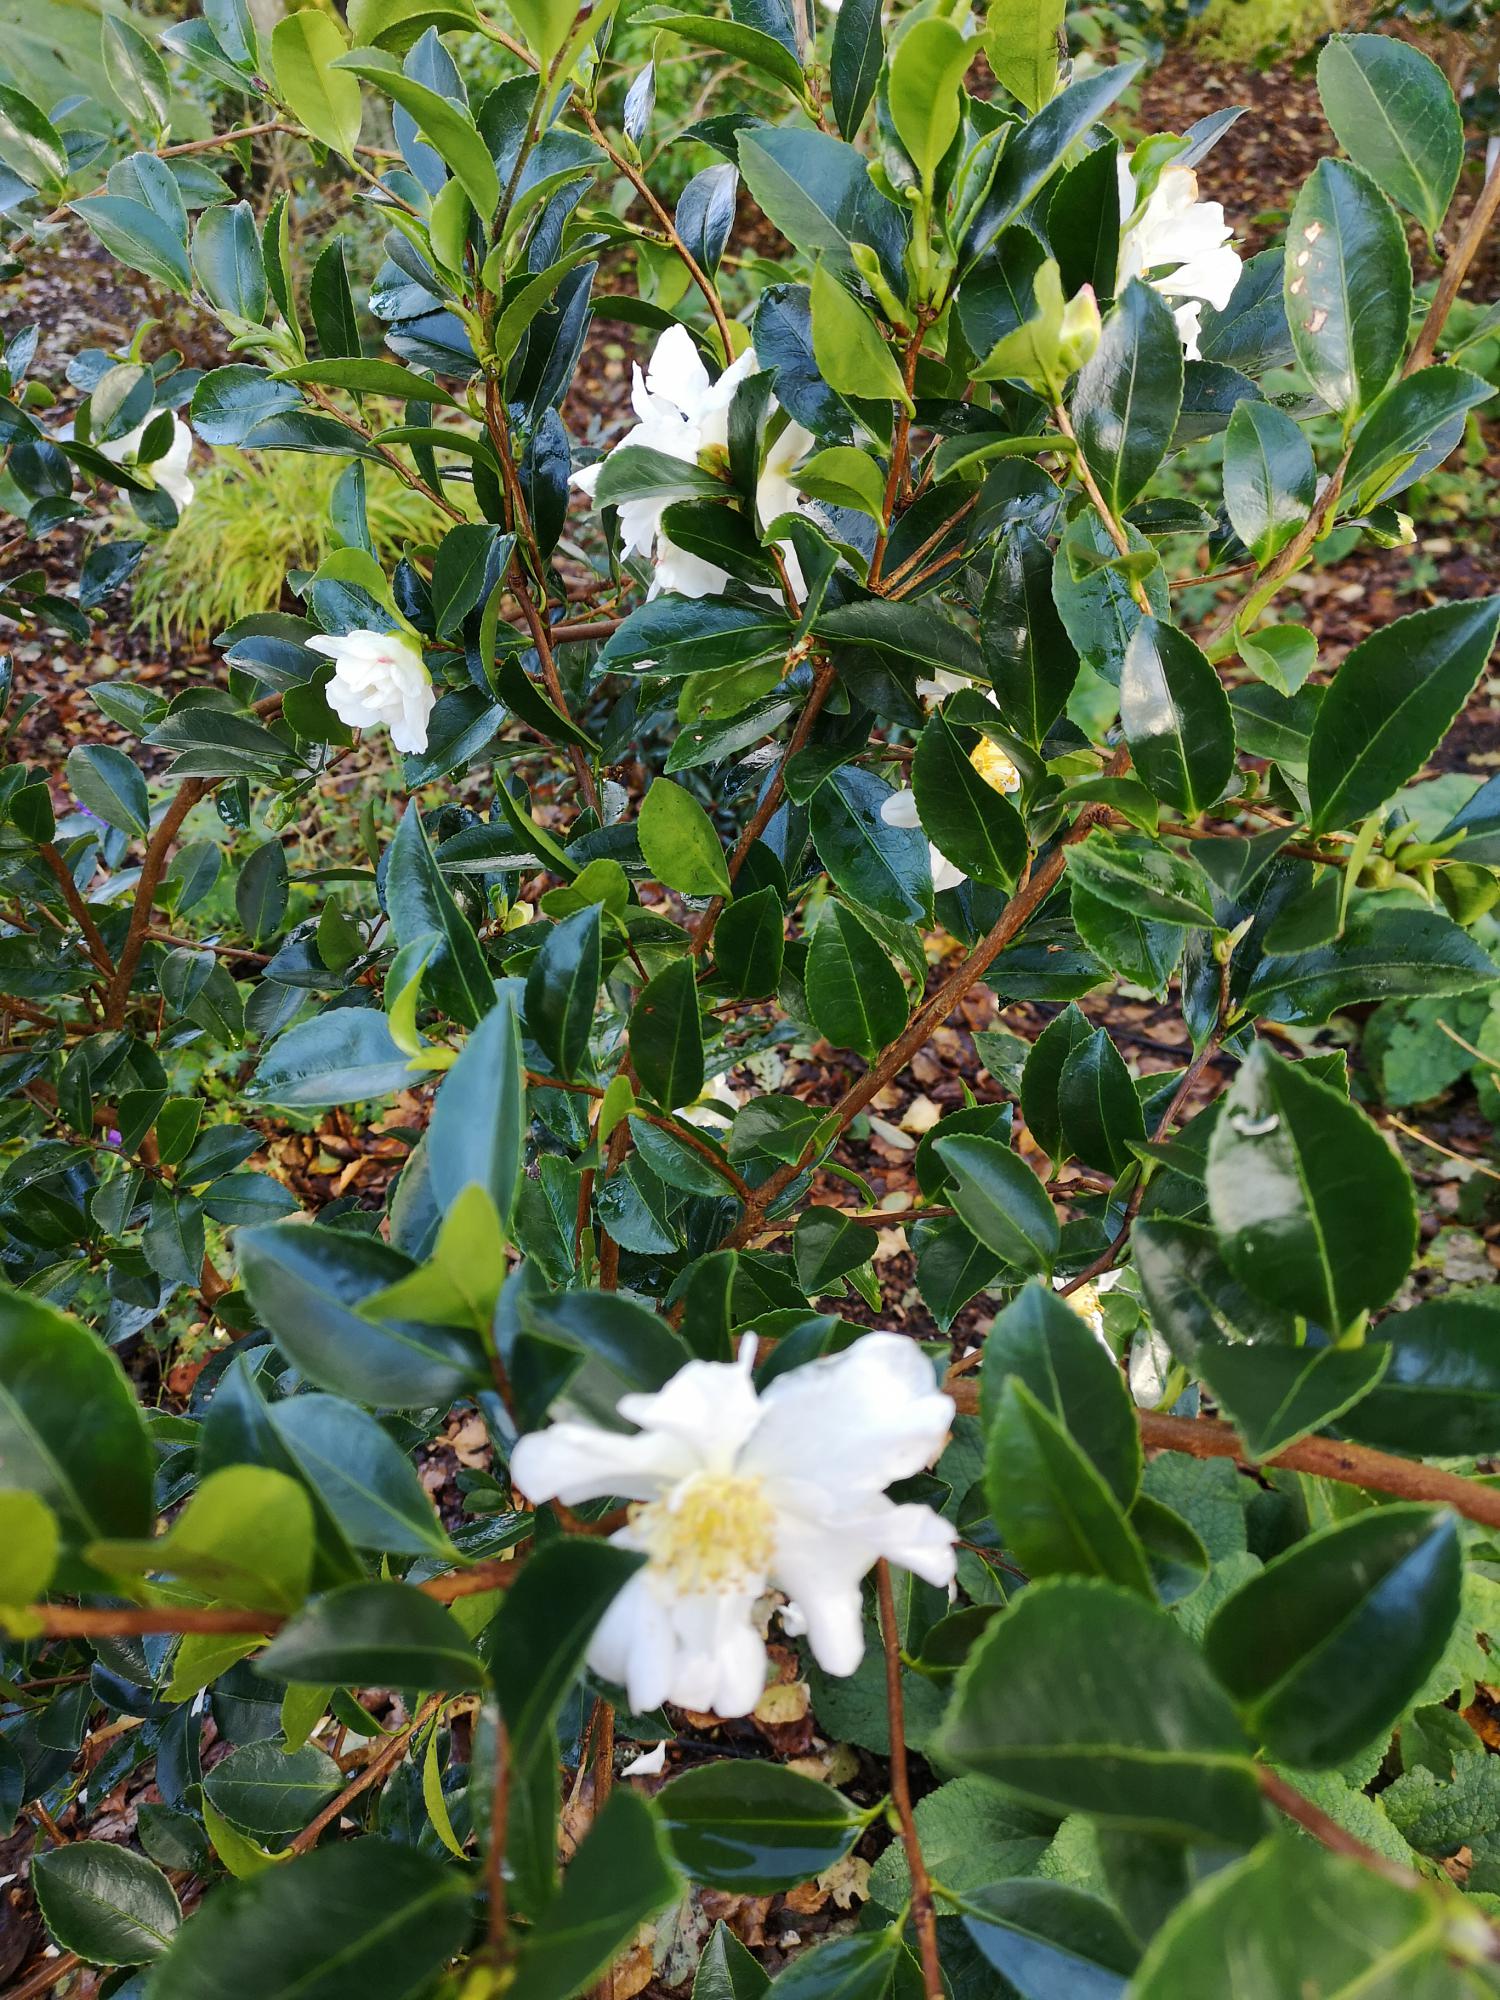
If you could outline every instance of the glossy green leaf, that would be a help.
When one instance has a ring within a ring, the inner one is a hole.
[[[870,1260],[879,1246],[878,1231],[866,1224],[854,1221],[835,1209],[813,1204],[799,1215],[793,1237],[793,1254],[799,1282],[809,1298],[816,1298],[838,1285],[838,1281]]]
[[[846,140],[854,139],[874,96],[884,53],[881,12],[878,0],[849,0],[847,11],[841,6],[834,24],[829,65],[830,95],[839,132]]]
[[[1262,1830],[1262,1811],[1249,1748],[1229,1701],[1174,1618],[1132,1591],[1101,1582],[1059,1579],[1031,1585],[993,1622],[962,1670],[940,1745],[945,1760],[1000,1782],[1027,1799],[1062,1812],[1083,1811],[1110,1825],[1227,1845],[1247,1845]]]
[[[1263,958],[1242,997],[1246,1010],[1274,1021],[1322,1022],[1341,1008],[1361,1001],[1464,993],[1495,984],[1500,971],[1476,940],[1440,911],[1385,907],[1373,900],[1355,905],[1340,938],[1293,956]]]
[[[360,1311],[361,1304],[411,1271],[410,1260],[377,1239],[320,1226],[314,1230],[294,1222],[243,1231],[237,1242],[244,1284],[256,1311],[282,1349],[315,1385],[374,1407],[411,1408],[447,1403],[473,1385],[483,1366],[469,1336],[452,1327],[367,1318]]]
[[[994,688],[1000,719],[1037,748],[1065,706],[1078,674],[1078,657],[1057,610],[1052,591],[1052,556],[1045,540],[1022,523],[1007,533],[994,559],[984,596],[981,627],[984,664]]]
[[[988,1428],[985,1493],[1006,1547],[1030,1577],[1066,1574],[1100,1577],[1149,1597],[1152,1593],[1144,1553],[1114,1495],[1063,1425],[1018,1377],[1006,1379]]]
[[[1340,1424],[1348,1435],[1364,1443],[1432,1457],[1489,1456],[1500,1438],[1500,1299],[1493,1288],[1427,1300],[1379,1323],[1377,1344],[1387,1348],[1388,1363],[1374,1390]]]
[[[449,1610],[409,1584],[391,1582],[347,1584],[316,1599],[283,1627],[255,1663],[257,1670],[275,1679],[334,1686],[389,1686],[454,1691],[478,1687],[484,1673],[461,1626]]]
[[[1432,237],[1440,228],[1456,187],[1463,157],[1463,122],[1453,92],[1441,69],[1421,49],[1396,37],[1372,33],[1329,37],[1318,58],[1318,88],[1324,111],[1342,147],[1391,199],[1419,219]]]
[[[831,900],[813,935],[804,978],[808,1008],[817,1031],[836,1046],[851,1047],[870,1057],[898,1037],[908,1020],[908,998],[902,980],[880,943],[844,904]]]
[[[248,1096],[273,1105],[313,1107],[360,1102],[409,1087],[413,1076],[409,1058],[392,1040],[386,1017],[376,1009],[338,1008],[299,1023],[278,1037],[260,1060]]]
[[[1315,495],[1316,470],[1310,445],[1300,427],[1275,405],[1246,399],[1236,404],[1225,437],[1224,498],[1231,524],[1258,564],[1264,566],[1292,539],[1308,518]]]
[[[987,1960],[1025,2000],[1123,2000],[1127,1982],[1139,1956],[1139,1947],[1111,1906],[1100,1898],[1064,1882],[1040,1879],[1003,1882],[965,1894],[959,1907],[967,1933]]]
[[[161,1958],[183,1921],[177,1896],[166,1876],[149,1861],[110,1841],[78,1840],[36,1855],[32,1863],[32,1882],[49,1932],[59,1946],[94,1965],[135,1965]]]
[[[641,990],[630,1016],[630,1046],[642,1088],[667,1110],[693,1103],[702,1092],[704,1080],[703,1027],[693,958],[678,959],[654,976]]]
[[[526,1028],[561,1077],[571,1079],[579,1073],[586,1059],[602,968],[601,917],[599,905],[591,905],[559,921],[548,933],[528,973],[525,991]]]
[[[1305,1349],[1267,1344],[1254,1347],[1209,1345],[1198,1351],[1197,1372],[1244,1440],[1249,1458],[1269,1458],[1307,1435],[1343,1418],[1378,1383],[1386,1364],[1387,1355],[1378,1343],[1355,1349],[1324,1348],[1309,1355]]]
[[[979,775],[953,728],[940,710],[931,715],[918,742],[910,776],[923,830],[946,858],[975,881],[1001,888],[1012,888],[1027,859],[1027,838],[1020,815],[1007,797]]]
[[[1246,1860],[1209,1876],[1171,1915],[1146,1953],[1132,1990],[1132,2000],[1180,2000],[1184,1994],[1213,1994],[1216,2000],[1265,2000],[1271,1995],[1353,1995],[1372,2000],[1478,2000],[1471,1974],[1454,1965],[1448,1949],[1449,1906],[1432,1892],[1403,1889],[1359,1861],[1328,1853],[1305,1839],[1287,1832],[1259,1846]]]
[[[36,1299],[0,1287],[0,1460],[7,1484],[31,1490],[52,1509],[69,1541],[87,1541],[109,1534],[145,1535],[154,1521],[152,1482],[153,1456],[139,1406],[116,1357],[89,1329]]]
[[[917,922],[930,914],[931,883],[926,842],[918,829],[886,823],[881,809],[895,794],[873,774],[845,765],[815,791],[810,807],[812,834],[820,858],[839,889],[857,906],[898,923]]]
[[[1098,349],[1079,374],[1072,396],[1071,415],[1078,442],[1109,506],[1117,518],[1144,487],[1170,447],[1182,399],[1183,377],[1182,346],[1171,312],[1157,291],[1132,279],[1106,321]]]
[[[384,1553],[453,1558],[452,1546],[409,1457],[375,1418],[352,1403],[325,1394],[305,1393],[269,1405],[268,1418],[301,1474],[313,1488],[354,1547]]]
[[[825,257],[837,273],[854,274],[853,245],[860,244],[875,250],[888,274],[899,284],[906,225],[898,208],[877,191],[862,157],[854,148],[823,133],[783,127],[759,126],[739,134],[738,159],[746,186],[762,211],[807,258]]]
[[[1411,296],[1410,259],[1400,221],[1373,181],[1349,162],[1324,158],[1300,190],[1288,230],[1285,275],[1286,312],[1297,357],[1316,392],[1336,411],[1352,418],[1368,409],[1395,371],[1405,347]]]
[[[0,84],[0,159],[28,185],[55,200],[65,189],[70,173],[68,154],[61,136],[42,110],[18,89]]]
[[[246,1968],[253,1968],[255,2000],[346,2000],[355,1991],[365,2000],[402,2000],[428,1982],[463,1945],[470,1930],[470,1886],[463,1872],[412,1847],[368,1838],[332,1843],[290,1863],[214,1889],[181,1931],[170,1953],[153,1972],[153,2000],[247,2000]]]
[[[716,969],[738,997],[756,997],[773,992],[781,979],[785,941],[782,902],[774,886],[770,884],[750,895],[738,898],[723,911],[712,939]]]
[[[736,1937],[724,1920],[719,1919],[699,1960],[692,1989],[692,2000],[759,2000],[772,1982],[758,1961]]]
[[[264,1844],[297,1834],[342,1788],[344,1779],[338,1765],[325,1752],[310,1744],[288,1753],[272,1740],[243,1744],[206,1774],[203,1791],[211,1804],[227,1821]]]
[[[464,189],[478,214],[487,221],[499,206],[501,187],[489,148],[464,107],[405,73],[393,55],[372,49],[340,56],[332,73],[349,72],[368,81],[403,108]]]
[[[1210,1141],[1207,1181],[1211,1213],[1225,1260],[1240,1281],[1273,1304],[1308,1317],[1335,1335],[1362,1313],[1385,1304],[1406,1277],[1416,1242],[1416,1216],[1411,1182],[1405,1166],[1364,1112],[1335,1089],[1257,1043],[1229,1092]]]
[[[1375,630],[1348,654],[1319,708],[1309,752],[1308,783],[1315,830],[1346,826],[1381,805],[1422,768],[1483,673],[1500,631],[1500,596],[1464,600],[1423,610]]]
[[[969,221],[964,244],[965,258],[971,260],[983,252],[1022,212],[1062,164],[1073,145],[1108,109],[1137,76],[1141,62],[1137,59],[1097,70],[1073,82],[1008,139],[989,189]]]
[[[269,296],[259,231],[248,201],[226,206],[222,205],[204,210],[193,235],[192,265],[202,287],[218,311],[258,324],[264,317]]]
[[[827,1784],[774,1765],[731,1760],[712,1763],[675,1777],[657,1796],[656,1804],[678,1863],[693,1880],[734,1893],[760,1895],[790,1888],[834,1865],[849,1850],[867,1823],[865,1814]]]
[[[1398,379],[1382,396],[1360,428],[1352,449],[1344,489],[1355,495],[1358,506],[1365,512],[1412,481],[1419,473],[1445,458],[1460,440],[1467,411],[1492,398],[1496,390],[1482,378],[1462,368],[1435,365]]]
[[[883,1933],[851,1935],[824,1942],[795,1958],[776,1978],[768,1990],[775,2000],[886,2000],[906,1961],[899,1950],[899,1936],[894,1928]]]
[[[1035,1173],[1008,1145],[992,1139],[958,1136],[937,1140],[936,1151],[954,1175],[953,1205],[976,1237],[1017,1269],[1028,1272],[1049,1271],[1057,1253],[1060,1235],[1057,1213]]]
[[[362,104],[358,80],[334,66],[348,46],[344,32],[332,16],[315,12],[287,15],[276,23],[271,39],[271,55],[278,90],[297,120],[319,141],[351,159],[362,121]]]
[[[728,20],[660,7],[646,17],[650,25],[663,32],[681,35],[695,42],[725,52],[785,86],[797,98],[804,98],[806,86],[801,67],[795,55],[774,35],[737,18]]]
[[[108,825],[134,837],[143,837],[148,830],[150,809],[145,778],[126,753],[108,744],[79,745],[68,753],[67,770],[69,786],[83,805]]]
[[[1063,1066],[1074,1049],[1087,1040],[1092,1031],[1086,1018],[1076,1006],[1069,1005],[1053,1018],[1032,1044],[1023,1070],[1020,1098],[1022,1112],[1030,1135],[1055,1163],[1068,1157],[1059,1104],[1059,1088]]]
[[[208,1470],[164,1535],[133,1540],[112,1539],[91,1544],[93,1560],[119,1575],[166,1575],[175,1578],[193,1594],[220,1604],[285,1613],[298,1608],[307,1594],[313,1563],[313,1511],[307,1495],[295,1479],[278,1469],[258,1464],[227,1464]]]
[[[591,1980],[628,1943],[639,1926],[680,1895],[681,1881],[664,1853],[658,1821],[645,1801],[628,1789],[616,1789],[571,1860],[559,1896],[528,1931],[510,1991],[515,2000],[566,2000],[587,1988]]]
[[[1360,1514],[1283,1551],[1216,1609],[1203,1639],[1207,1661],[1240,1706],[1247,1728],[1275,1758],[1308,1768],[1336,1766],[1385,1737],[1441,1658],[1459,1614],[1463,1563],[1455,1516],[1431,1507],[1391,1504]]]
[[[512,999],[503,996],[471,1033],[458,1061],[439,1085],[427,1133],[426,1154],[438,1205],[447,1208],[468,1185],[483,1187],[505,1225],[512,1218],[524,1163],[524,1143],[527,1119],[520,1029]]]
[[[1209,928],[1213,922],[1211,887],[1201,868],[1190,857],[1097,830],[1083,842],[1067,849],[1068,872],[1092,895],[1141,919],[1189,928]]]
[[[431,939],[433,956],[422,977],[426,988],[452,1016],[469,1026],[477,1025],[494,1005],[494,983],[471,925],[458,907],[437,866],[418,810],[413,802],[404,813],[391,843],[385,886],[386,903],[398,943],[404,947]]]
[[[1192,819],[1214,803],[1226,789],[1234,772],[1234,728],[1228,701],[1214,668],[1193,641],[1177,627],[1154,618],[1142,619],[1129,642],[1120,685],[1120,722],[1139,775],[1157,798]]]
[[[655,877],[666,886],[690,897],[729,896],[730,882],[722,844],[706,811],[689,791],[665,778],[654,779],[641,806],[637,828],[643,856]]]
[[[792,627],[786,616],[764,605],[750,606],[710,600],[699,602],[667,593],[633,611],[602,646],[596,664],[601,672],[650,663],[655,672],[677,676],[784,655],[791,640]]]
[[[1134,1080],[1106,1030],[1099,1029],[1068,1052],[1058,1076],[1057,1106],[1068,1154],[1101,1171],[1117,1175],[1133,1160],[1132,1143],[1145,1140],[1145,1125]]]

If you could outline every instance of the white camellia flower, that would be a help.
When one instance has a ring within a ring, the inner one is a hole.
[[[1130,278],[1143,278],[1168,299],[1187,301],[1173,310],[1187,358],[1198,359],[1201,308],[1205,302],[1220,311],[1227,305],[1240,276],[1241,260],[1231,243],[1232,232],[1220,203],[1199,200],[1197,174],[1189,167],[1171,164],[1164,168],[1139,217],[1130,220],[1136,204],[1135,182],[1127,156],[1117,160],[1122,224],[1117,289],[1122,290]]]
[[[785,1372],[758,1393],[750,1375],[754,1342],[744,1341],[738,1363],[689,1362],[656,1393],[622,1396],[618,1412],[640,1428],[627,1434],[567,1420],[521,1438],[511,1458],[513,1484],[534,1503],[620,1497],[635,1503],[613,1542],[648,1557],[607,1609],[590,1645],[588,1664],[602,1678],[624,1687],[632,1709],[645,1713],[663,1702],[733,1718],[751,1712],[764,1690],[768,1658],[753,1616],[756,1601],[773,1588],[792,1600],[789,1616],[826,1672],[848,1676],[864,1655],[861,1580],[881,1556],[940,1587],[952,1583],[956,1531],[927,1505],[892,1503],[883,1489],[934,1462],[952,1424],[954,1403],[935,1388],[931,1364],[914,1342],[896,1334],[871,1332],[839,1354]]]
[[[572,481],[592,499],[604,462],[618,450],[639,445],[696,465],[705,453],[727,453],[729,408],[736,388],[759,368],[754,349],[748,349],[713,382],[688,329],[674,324],[663,333],[644,372],[636,365],[631,401],[639,421],[599,463],[572,473]],[[725,570],[673,544],[660,528],[668,497],[645,496],[620,503],[622,556],[639,552],[652,557],[655,567],[648,598],[667,590],[693,598],[719,593],[729,580]],[[811,432],[790,421],[771,446],[757,486],[757,511],[761,527],[788,511],[809,511],[809,504],[790,482],[790,470],[815,444]],[[781,544],[795,588],[802,588],[793,551]]]
[[[174,415],[171,444],[163,456],[141,468],[172,498],[180,515],[192,501],[196,487],[189,473],[193,436],[187,424]],[[126,436],[97,445],[98,452],[112,463],[132,466],[147,429],[158,413],[154,412]]]
[[[309,637],[307,647],[332,659],[336,669],[325,691],[329,707],[347,726],[362,728],[383,725],[389,729],[394,747],[403,752],[423,752],[428,744],[428,720],[436,698],[419,648],[406,634],[361,629],[342,635]]]

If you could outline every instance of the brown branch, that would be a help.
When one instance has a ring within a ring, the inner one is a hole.
[[[72,873],[54,844],[48,842],[39,847],[42,857],[58,882],[67,906],[83,933],[93,963],[106,981],[114,976],[115,966],[92,914],[78,889]]]
[[[652,1112],[637,1104],[632,1106],[628,1115],[639,1118],[674,1137],[704,1158],[742,1201],[750,1201],[753,1192],[735,1169],[695,1132],[667,1116]],[[598,1100],[603,1098],[605,1091],[598,1085],[567,1081],[528,1070],[525,1074],[527,1086],[553,1089]]]
[[[42,1960],[30,1975],[8,1991],[8,2000],[40,2000],[40,1996],[51,1993],[62,1980],[69,1977],[81,1967],[82,1961],[75,1953],[67,1952],[56,1957]]]
[[[241,1634],[269,1637],[287,1623],[290,1614],[222,1607],[172,1606],[106,1607],[41,1604],[27,1608],[36,1625],[37,1636],[58,1638],[129,1637],[155,1633],[182,1633]],[[440,1603],[450,1603],[467,1596],[508,1588],[518,1575],[524,1558],[519,1552],[508,1559],[494,1559],[432,1579],[414,1586]]]
[[[753,845],[773,818],[783,798],[786,766],[805,744],[836,680],[834,667],[824,660],[818,664],[807,700],[768,785],[729,857],[728,872],[732,883],[736,879]],[[725,904],[724,897],[714,897],[697,920],[690,941],[691,956],[701,956],[707,948]]]
[[[867,579],[870,588],[875,591],[880,585],[882,564],[893,522],[894,511],[908,467],[911,418],[907,409],[902,405],[896,409],[891,455],[882,505],[882,520],[876,536]],[[917,330],[909,340],[903,361],[902,378],[909,400],[914,388],[916,371],[928,321],[925,312],[920,318]]]
[[[881,1557],[876,1567],[880,1623],[885,1659],[886,1687],[890,1737],[890,1787],[911,1880],[910,1912],[918,1938],[926,2000],[946,2000],[939,1955],[935,1912],[930,1880],[914,1818],[905,1735],[899,1633],[888,1561]]]
[[[581,114],[593,139],[644,199],[671,246],[686,268],[704,298],[715,321],[726,365],[734,359],[729,324],[717,289],[682,238],[672,217],[656,196],[642,173],[613,147],[587,103],[575,98],[574,106]]]
[[[1082,839],[1111,814],[1107,805],[1095,804],[1087,807],[1019,884],[996,925],[916,1012],[907,1027],[833,1109],[841,1132],[901,1070],[964,996],[1049,898],[1064,873],[1067,847]],[[781,1165],[757,1190],[744,1218],[726,1240],[724,1247],[739,1247],[758,1231],[767,1210],[809,1164],[809,1148],[794,1161]],[[1119,775],[1129,760],[1123,750],[1110,762],[1109,775]]]
[[[377,1749],[364,1769],[303,1829],[290,1842],[286,1851],[291,1854],[302,1854],[311,1850],[328,1826],[339,1819],[352,1801],[385,1777],[401,1759],[415,1733],[427,1718],[435,1712],[446,1698],[442,1693],[430,1697],[412,1720]]]
[[[1137,1410],[1137,1423],[1146,1450],[1164,1450],[1201,1459],[1227,1458],[1253,1470],[1277,1469],[1293,1471],[1405,1500],[1448,1506],[1465,1518],[1492,1529],[1500,1528],[1500,1489],[1408,1458],[1324,1437],[1310,1437],[1258,1460],[1231,1426],[1215,1419],[1178,1417],[1153,1411]],[[978,1415],[980,1405],[979,1385],[962,1366],[950,1369],[943,1385],[960,1415]]]
[[[124,1026],[133,981],[147,937],[154,898],[166,866],[168,853],[185,819],[211,788],[211,781],[200,778],[185,779],[149,838],[135,892],[127,934],[106,996],[104,1026],[115,1031]]]
[[[1431,362],[1448,315],[1457,299],[1462,284],[1500,207],[1500,159],[1488,175],[1451,254],[1445,261],[1435,294],[1402,374],[1409,375]]]

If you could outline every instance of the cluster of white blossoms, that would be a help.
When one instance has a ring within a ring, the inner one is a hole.
[[[1201,315],[1204,303],[1220,310],[1226,307],[1241,274],[1241,259],[1231,244],[1232,232],[1220,203],[1199,200],[1197,174],[1189,167],[1169,163],[1162,171],[1139,216],[1131,220],[1138,199],[1129,156],[1121,155],[1117,161],[1122,225],[1117,282],[1119,291],[1133,278],[1143,278],[1168,300],[1184,300],[1173,312],[1187,358],[1198,359]]]
[[[334,673],[324,692],[329,706],[344,724],[358,728],[387,726],[396,750],[419,753],[427,749],[429,716],[437,699],[418,644],[405,633],[359,629],[344,635],[309,637],[307,647],[334,660]]]
[[[884,1489],[934,1462],[950,1430],[955,1405],[935,1387],[932,1365],[915,1343],[899,1335],[871,1332],[839,1354],[784,1372],[758,1392],[750,1373],[754,1342],[745,1340],[737,1363],[689,1362],[656,1393],[625,1395],[618,1412],[640,1428],[626,1434],[568,1420],[521,1438],[510,1460],[513,1483],[533,1503],[617,1497],[635,1503],[613,1542],[647,1557],[607,1609],[589,1648],[588,1664],[601,1678],[625,1688],[632,1709],[645,1712],[663,1703],[732,1718],[752,1711],[766,1686],[767,1655],[755,1614],[758,1601],[773,1590],[785,1594],[784,1628],[803,1633],[820,1667],[835,1676],[853,1673],[864,1652],[862,1579],[881,1557],[943,1588],[954,1581],[956,1530],[928,1506],[888,1500]]]
[[[603,465],[619,450],[641,446],[692,464],[721,470],[727,453],[729,410],[735,391],[759,366],[754,349],[749,348],[713,381],[687,328],[675,324],[662,334],[644,372],[634,367],[632,404],[639,421],[597,464],[572,473],[572,481],[592,499]],[[626,500],[619,507],[622,557],[643,553],[655,563],[648,597],[667,591],[694,598],[718,594],[730,579],[723,569],[673,544],[660,525],[671,496],[655,495]],[[758,480],[756,496],[757,527],[763,529],[784,513],[810,511],[810,504],[792,483],[791,470],[815,444],[812,433],[791,419],[772,442]],[[794,588],[802,589],[801,573],[789,543],[780,547]],[[779,409],[773,397],[769,412]]]
[[[167,453],[142,468],[173,500],[180,516],[194,498],[195,486],[189,471],[193,440],[191,430],[182,419],[174,415],[172,419],[172,437]],[[134,468],[136,457],[147,430],[158,414],[155,410],[139,426],[121,438],[101,443],[97,447],[101,455],[114,464]]]

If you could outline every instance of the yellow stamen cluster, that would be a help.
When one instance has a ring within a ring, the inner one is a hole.
[[[724,1593],[761,1588],[774,1553],[774,1513],[758,1478],[703,1472],[690,1477],[666,1499],[632,1508],[632,1523],[653,1567],[669,1573],[675,1588],[686,1593]]]
[[[1099,1289],[1096,1283],[1089,1281],[1067,1296],[1067,1302],[1074,1312],[1087,1323],[1095,1335],[1100,1338],[1105,1337],[1105,1326]]]
[[[1014,793],[1020,789],[1021,777],[1014,762],[1002,749],[987,738],[982,736],[971,753],[969,761],[984,783],[1002,794]]]

